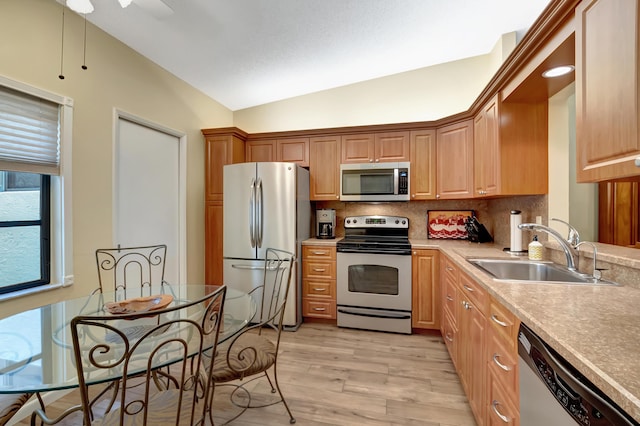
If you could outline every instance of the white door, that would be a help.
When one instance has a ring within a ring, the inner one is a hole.
[[[167,255],[165,271],[165,280],[171,283],[180,283],[184,278],[180,268],[183,264],[184,250],[181,220],[184,216],[184,208],[181,199],[181,137],[144,125],[135,123],[120,116],[117,121],[117,134],[115,146],[114,165],[114,246],[130,247],[163,244],[167,244]]]

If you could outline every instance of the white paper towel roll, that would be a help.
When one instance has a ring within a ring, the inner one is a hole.
[[[522,251],[522,230],[518,227],[522,222],[521,211],[517,210],[511,210],[510,221],[511,237],[510,244],[510,251],[514,252],[518,252]]]

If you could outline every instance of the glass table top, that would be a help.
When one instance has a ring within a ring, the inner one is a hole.
[[[106,292],[55,303],[13,315],[0,321],[0,393],[38,392],[78,387],[77,373],[73,359],[73,346],[70,327],[71,319],[78,315],[111,315],[107,308],[109,302],[122,299],[115,294]],[[224,307],[224,322],[221,326],[219,343],[229,338],[245,327],[252,319],[256,311],[256,305],[253,298],[247,293],[228,287]],[[217,288],[203,285],[165,285],[160,288],[144,291],[148,294],[132,296],[136,297],[160,294],[171,294],[174,298],[169,306],[177,306],[187,301],[200,299]],[[89,384],[103,382],[113,378],[101,377]]]

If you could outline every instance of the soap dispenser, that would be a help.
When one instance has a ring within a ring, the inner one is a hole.
[[[534,234],[533,239],[528,246],[528,255],[530,260],[542,260],[543,256],[543,246],[538,240],[538,236]]]

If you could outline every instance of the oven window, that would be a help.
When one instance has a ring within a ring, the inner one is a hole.
[[[389,295],[398,295],[398,268],[376,265],[350,265],[348,268],[348,288],[349,292],[366,293]]]

